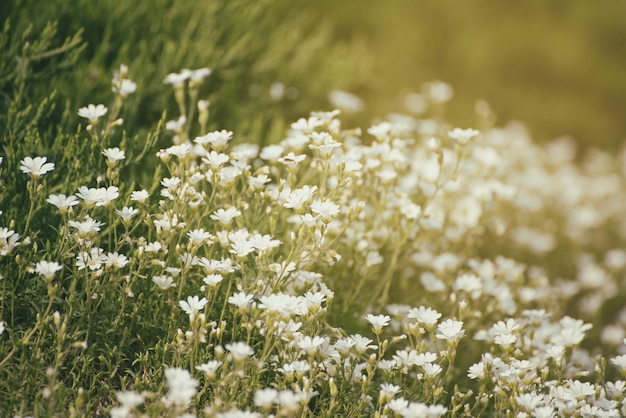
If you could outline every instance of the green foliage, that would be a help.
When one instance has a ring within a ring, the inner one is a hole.
[[[176,110],[170,106],[170,91],[160,83],[167,74],[183,68],[210,67],[214,73],[200,93],[200,98],[212,101],[210,128],[236,129],[243,137],[253,137],[276,142],[284,129],[284,121],[308,113],[310,107],[325,106],[325,94],[335,86],[359,83],[365,72],[363,52],[353,43],[336,43],[330,36],[330,32],[321,15],[307,7],[283,0],[249,0],[200,2],[192,4],[161,0],[126,3],[110,0],[94,2],[88,0],[40,2],[35,0],[15,0],[5,14],[12,23],[14,34],[19,34],[31,26],[37,34],[51,21],[58,21],[57,32],[44,41],[49,43],[81,32],[84,42],[80,65],[67,59],[54,76],[44,68],[45,82],[33,87],[32,103],[47,93],[51,85],[57,89],[61,102],[69,102],[73,108],[107,101],[106,93],[113,70],[123,63],[133,69],[132,78],[138,84],[140,93],[133,100],[131,108],[125,115],[127,123],[140,128],[150,127],[166,108],[172,118]],[[297,98],[274,101],[269,96],[270,84],[280,82],[297,90]],[[76,117],[62,119],[66,128],[76,125]],[[13,59],[9,49],[7,63]],[[260,116],[258,109],[265,109]]]

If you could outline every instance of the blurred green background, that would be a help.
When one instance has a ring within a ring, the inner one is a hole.
[[[421,83],[434,80],[446,81],[454,87],[455,95],[448,108],[450,121],[464,127],[473,123],[472,110],[477,99],[484,99],[493,107],[500,125],[514,119],[525,122],[536,139],[541,142],[561,135],[571,135],[582,145],[592,145],[607,149],[618,149],[626,138],[626,2],[615,0],[597,2],[586,0],[532,0],[518,1],[484,0],[465,1],[451,0],[399,0],[385,1],[363,0],[322,0],[316,4],[334,22],[337,39],[358,38],[364,40],[372,56],[372,73],[366,85],[354,92],[367,99],[367,116],[383,115],[391,109],[400,109],[400,94],[409,90],[418,91]]]
[[[289,0],[140,0],[130,3],[113,0],[0,0],[0,20],[3,25],[0,47],[0,131],[19,142],[25,131],[11,121],[8,109],[25,109],[31,103],[39,103],[55,88],[54,110],[35,124],[42,138],[42,150],[48,150],[58,128],[73,130],[79,120],[75,110],[90,103],[107,103],[110,99],[110,78],[121,62],[130,65],[130,76],[139,86],[124,114],[128,126],[145,130],[153,126],[166,108],[171,119],[177,116],[171,89],[161,83],[166,74],[183,68],[212,67],[215,73],[204,83],[201,97],[213,101],[210,129],[231,129],[238,133],[238,139],[266,143],[280,140],[288,123],[312,110],[329,109],[328,91],[339,88],[366,98],[366,108],[360,115],[347,118],[347,124],[365,125],[391,111],[403,110],[403,95],[429,81],[440,80],[450,83],[456,92],[448,108],[449,122],[461,126],[473,125],[475,100],[483,99],[490,103],[501,125],[512,119],[524,121],[538,142],[569,134],[582,144],[618,149],[626,137],[626,0],[548,0],[505,1],[501,0],[321,0],[300,3]],[[38,59],[32,48],[48,21],[58,21],[57,30],[49,40],[51,50],[82,29],[80,46],[73,47],[77,57],[67,60],[64,54]],[[274,82],[284,83],[287,95],[279,100],[271,99],[269,91]],[[30,24],[31,33],[23,35]]]

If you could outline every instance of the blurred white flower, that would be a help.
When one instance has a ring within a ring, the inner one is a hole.
[[[131,194],[131,199],[132,201],[136,201],[141,203],[146,201],[149,197],[149,193],[145,190],[140,190],[138,191],[133,191]]]
[[[225,347],[232,355],[235,361],[240,361],[244,360],[250,356],[252,356],[254,353],[253,349],[247,344],[243,342],[235,342],[231,344],[226,344]]]
[[[100,118],[106,114],[108,110],[107,107],[101,104],[96,105],[90,104],[86,107],[83,107],[78,110],[78,115],[89,120],[92,125],[96,124]]]
[[[57,262],[50,262],[43,260],[36,264],[35,272],[41,275],[46,281],[50,281],[58,271],[62,270],[62,265]]]
[[[360,111],[364,108],[364,101],[359,97],[351,93],[345,91],[339,90],[332,90],[328,96],[331,105],[348,113],[356,113]]]
[[[163,400],[165,407],[176,406],[182,409],[186,409],[190,405],[193,398],[197,392],[197,387],[199,383],[196,379],[192,378],[191,373],[187,370],[180,368],[167,368],[165,371],[165,375],[169,391]]]
[[[217,360],[212,360],[205,363],[199,365],[195,367],[195,369],[202,372],[209,378],[210,378],[214,377],[216,373],[218,368],[222,365],[222,362]]]
[[[479,131],[471,128],[466,129],[456,128],[448,132],[448,136],[452,139],[458,144],[463,146],[468,144],[470,140],[478,136],[480,133]]]

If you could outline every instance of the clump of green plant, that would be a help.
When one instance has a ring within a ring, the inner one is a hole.
[[[81,0],[68,7],[58,1],[46,2],[19,0],[0,4],[1,27],[0,31],[0,147],[5,157],[5,168],[12,171],[19,169],[20,156],[32,153],[45,156],[72,172],[73,176],[50,174],[58,188],[73,189],[80,183],[92,180],[93,167],[103,168],[99,147],[119,146],[123,143],[129,157],[141,154],[147,137],[153,133],[165,113],[174,115],[178,110],[167,85],[162,83],[166,75],[183,67],[212,69],[211,77],[197,87],[197,98],[205,101],[210,114],[206,122],[208,130],[226,126],[237,130],[240,138],[267,143],[278,141],[289,121],[324,103],[328,89],[360,82],[367,71],[367,57],[355,42],[334,42],[326,25],[310,10],[283,0],[245,0],[205,2],[201,4],[175,4],[167,0],[136,2],[131,5],[109,0],[95,3]],[[75,110],[91,103],[105,103],[113,110],[116,105],[110,102],[110,76],[123,62],[133,69],[133,81],[140,87],[128,100],[123,116],[126,126],[132,126],[132,136],[126,133],[123,126],[112,127],[101,143],[90,141],[81,126],[85,124]],[[14,177],[5,180],[7,194],[20,199],[20,205],[27,205],[24,179]],[[44,225],[49,220],[43,213],[34,219]],[[19,222],[21,217],[9,214]]]
[[[59,162],[69,160],[70,147],[60,161],[33,153],[11,154],[20,166],[11,172],[2,155],[0,178],[24,181],[25,202],[5,194],[0,217],[0,396],[2,410],[18,415],[53,416],[171,417],[350,416],[406,417],[481,416],[617,416],[624,413],[625,383],[619,379],[626,369],[624,315],[607,316],[601,309],[607,302],[622,309],[620,284],[626,270],[626,229],[620,210],[624,197],[624,155],[592,154],[582,167],[573,163],[573,146],[565,141],[537,147],[519,127],[472,129],[453,128],[442,118],[392,115],[364,131],[342,127],[338,111],[316,112],[291,124],[283,140],[276,144],[235,143],[236,132],[209,128],[207,107],[197,92],[212,75],[207,67],[170,73],[163,80],[173,86],[176,114],[147,136],[143,146],[150,150],[162,137],[173,141],[156,152],[157,169],[151,179],[133,173],[132,166],[156,159],[124,135],[118,145],[112,142],[122,126],[134,133],[123,119],[127,102],[138,89],[127,66],[120,66],[113,77],[113,105],[89,104],[76,112],[86,123],[75,137],[87,139],[99,160],[79,160],[80,172],[92,172],[89,178],[77,178]],[[434,83],[422,101],[435,110],[448,86]],[[585,336],[595,327],[592,343],[585,346]]]

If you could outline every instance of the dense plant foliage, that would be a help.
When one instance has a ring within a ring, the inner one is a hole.
[[[75,165],[93,176],[76,180],[58,161],[34,154],[6,157],[20,160],[13,174],[2,160],[2,179],[19,178],[25,185],[27,204],[4,192],[0,247],[2,274],[1,390],[4,408],[20,415],[203,416],[229,417],[276,416],[391,416],[414,417],[463,416],[619,416],[626,387],[618,377],[626,369],[623,314],[608,317],[602,306],[619,303],[626,264],[626,253],[620,246],[626,237],[622,209],[625,159],[595,152],[580,166],[574,163],[575,150],[569,141],[535,146],[521,127],[492,128],[488,113],[483,114],[483,131],[455,128],[428,113],[450,98],[450,87],[436,82],[426,87],[421,116],[394,115],[366,130],[342,128],[338,111],[316,112],[293,123],[282,141],[275,145],[233,144],[234,132],[208,129],[208,110],[196,92],[212,72],[205,67],[167,75],[179,113],[141,142],[123,137],[118,147],[110,143],[122,126],[125,103],[138,89],[123,64],[113,77],[113,107],[89,104],[76,112],[88,124],[74,136],[88,142],[100,160],[81,159]],[[156,153],[158,168],[149,184],[137,183],[127,168],[155,158],[150,150],[160,135],[174,142]],[[593,326],[597,331],[586,348],[583,340]],[[73,148],[65,148],[62,161],[70,161]]]
[[[275,43],[243,29],[270,4],[297,20],[310,20],[279,1],[208,3],[193,16],[163,0],[144,12],[167,11],[163,19],[189,22],[179,44],[167,25],[159,32],[139,21],[141,8],[115,9],[110,1],[86,5],[79,23],[68,18],[62,9],[49,9],[61,22],[27,30],[24,22],[6,20],[0,38],[0,69],[2,141],[0,167],[0,410],[16,416],[207,417],[375,416],[380,417],[612,417],[626,414],[626,318],[624,282],[626,275],[626,220],[622,214],[626,190],[626,151],[614,155],[595,150],[582,154],[569,139],[535,145],[522,125],[494,126],[494,114],[485,102],[477,107],[475,128],[459,128],[446,120],[444,109],[453,96],[450,85],[432,81],[406,97],[407,111],[382,118],[366,129],[346,125],[341,110],[306,112],[307,117],[284,121],[302,110],[290,87],[310,96],[309,107],[332,90],[326,59],[338,66],[351,60],[323,42],[323,33],[295,42],[287,23],[278,22],[267,35],[284,39],[281,56]],[[364,107],[360,98],[336,89],[329,97],[346,114]],[[136,18],[138,24],[126,42],[113,46],[113,33]],[[287,65],[273,60],[293,55],[300,57]],[[214,50],[207,52],[201,39],[213,39]],[[6,16],[17,18],[16,9],[5,3]],[[323,58],[313,59],[318,47],[326,50]],[[169,68],[184,59],[188,69]],[[92,21],[81,34],[78,25]]]

